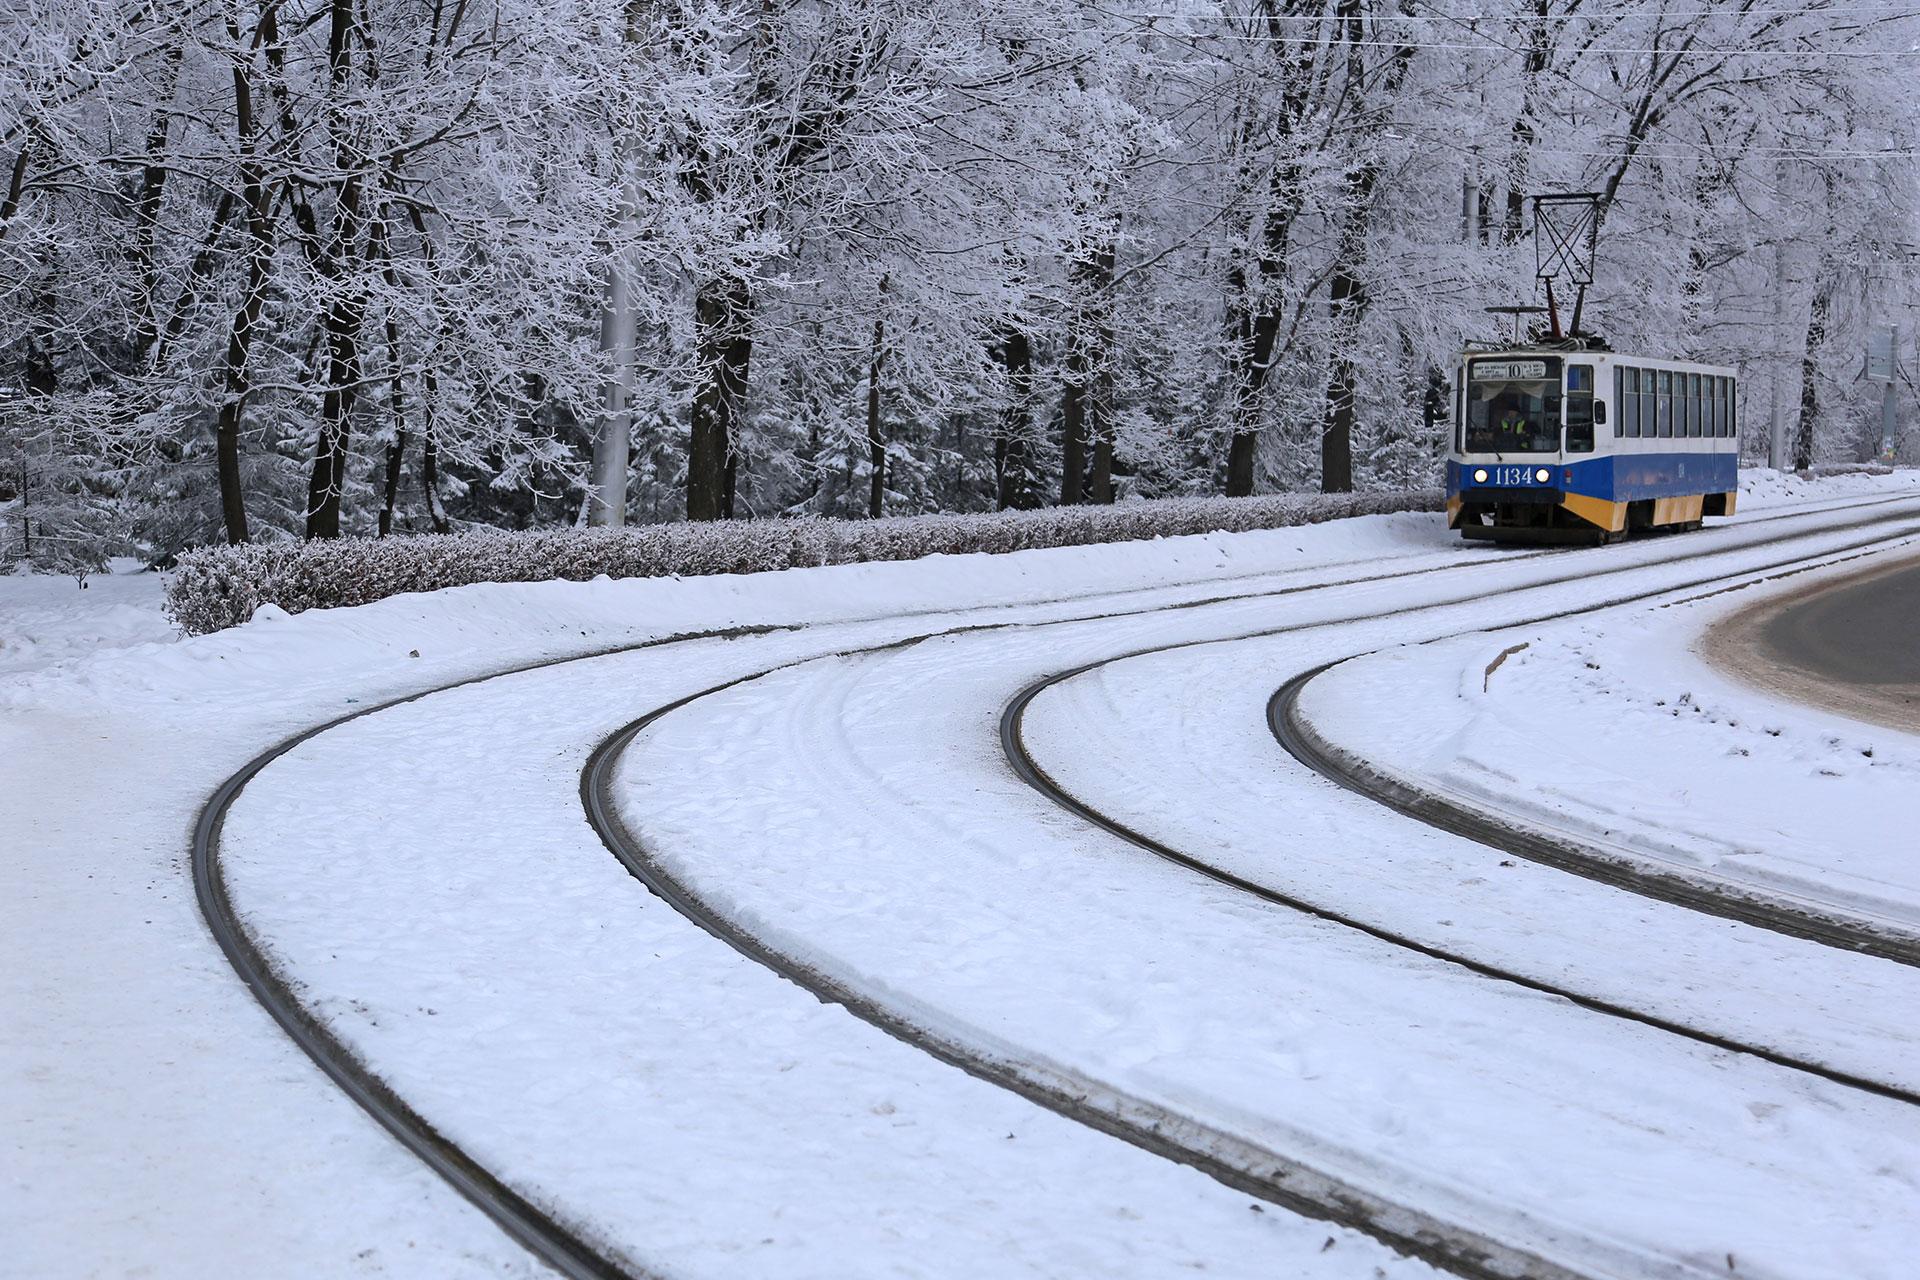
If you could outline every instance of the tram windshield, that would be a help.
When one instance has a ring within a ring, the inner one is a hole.
[[[1470,366],[1464,446],[1467,453],[1541,453],[1560,449],[1561,428],[1560,360],[1556,358],[1514,359],[1497,358],[1473,361]]]

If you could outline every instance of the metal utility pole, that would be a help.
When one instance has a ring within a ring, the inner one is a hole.
[[[625,524],[631,431],[630,395],[632,384],[636,327],[625,263],[610,264],[601,338],[602,349],[612,355],[612,368],[606,388],[602,418],[594,440],[587,524],[594,527],[620,527]]]
[[[1772,356],[1769,377],[1769,415],[1768,466],[1776,470],[1784,469],[1786,462],[1786,438],[1780,391],[1780,384],[1785,362],[1785,334],[1787,282],[1785,272],[1785,255],[1781,236],[1776,236],[1773,246],[1773,318],[1771,338]]]
[[[1896,389],[1900,335],[1898,325],[1876,325],[1870,330],[1866,363],[1866,379],[1882,384],[1879,446],[1875,455],[1878,460],[1891,462],[1896,453],[1899,440]]]
[[[1785,337],[1787,280],[1784,235],[1776,231],[1772,246],[1773,318],[1770,345],[1772,355],[1768,380],[1769,408],[1768,466],[1775,470],[1785,469],[1787,449],[1780,391],[1780,383],[1787,350]],[[1774,187],[1776,191],[1787,191],[1787,159],[1783,150],[1776,158]]]

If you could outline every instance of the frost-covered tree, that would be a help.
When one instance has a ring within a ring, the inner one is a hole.
[[[1535,298],[1528,195],[1586,189],[1601,196],[1600,271],[1577,322],[1620,346],[1713,358],[1743,367],[1743,446],[1758,457],[1776,420],[1810,461],[1859,449],[1868,410],[1857,357],[1868,327],[1886,320],[1914,242],[1916,123],[1910,88],[1920,17],[1826,0],[1212,0],[1151,10],[1092,9],[1060,0],[488,0],[293,0],[208,7],[130,0],[23,0],[0,14],[0,455],[93,546],[136,546],[155,559],[200,542],[503,525],[1019,507],[1136,495],[1423,483],[1445,428],[1432,389],[1468,339],[1495,336],[1485,306]]]

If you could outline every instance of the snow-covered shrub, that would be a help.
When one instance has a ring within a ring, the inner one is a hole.
[[[653,525],[618,530],[558,529],[513,532],[485,529],[457,534],[276,542],[201,549],[182,554],[166,600],[169,615],[191,634],[204,634],[242,623],[267,603],[288,611],[364,604],[398,594],[480,583],[741,573],[859,562],[906,560],[937,554],[988,553],[1300,525],[1359,515],[1438,508],[1438,492],[1286,496],[1245,498],[1185,498],[986,514],[910,516],[870,521],[843,521],[812,517],[703,524]]]

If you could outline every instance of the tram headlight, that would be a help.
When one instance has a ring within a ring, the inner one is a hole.
[[[1473,479],[1475,483],[1483,484],[1487,482],[1489,477],[1488,471],[1482,467],[1473,471]]]
[[[1546,484],[1550,479],[1551,473],[1548,469],[1542,468],[1535,471],[1535,480],[1539,483]]]

